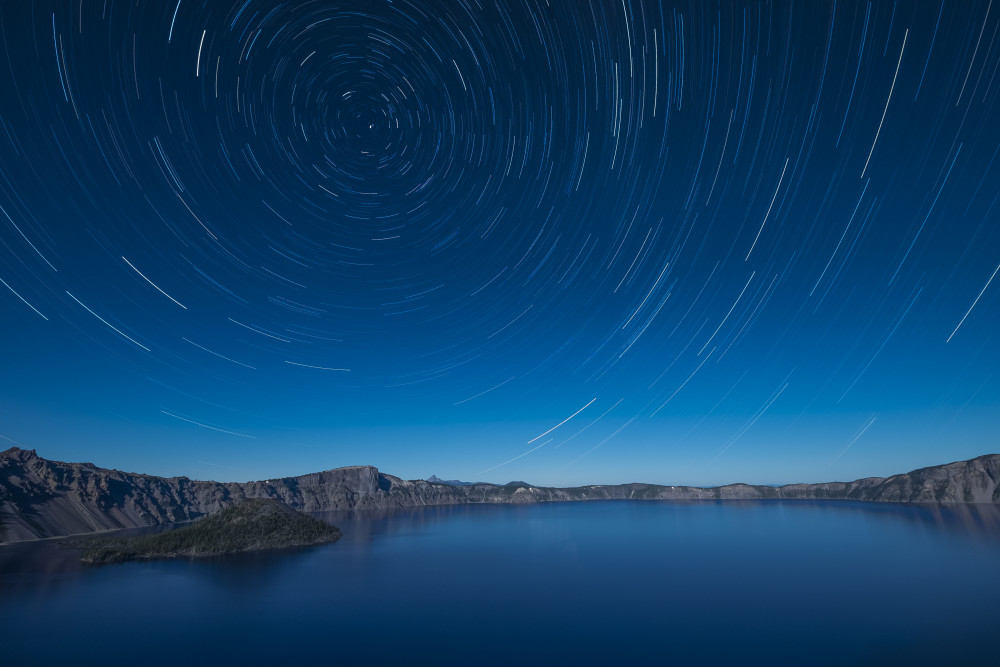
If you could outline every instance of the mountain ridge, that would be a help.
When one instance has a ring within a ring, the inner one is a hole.
[[[638,483],[561,488],[540,487],[518,482],[501,485],[475,482],[464,487],[423,480],[405,480],[379,471],[375,466],[351,466],[291,477],[243,483],[192,480],[184,476],[168,478],[101,468],[89,463],[68,463],[41,458],[36,451],[15,447],[0,453],[0,543],[188,521],[217,512],[247,498],[275,498],[300,511],[369,510],[455,504],[521,504],[541,502],[604,500],[739,500],[772,499],[851,500],[875,502],[948,503],[1000,503],[1000,454],[985,455],[973,459],[923,468],[885,478],[871,477],[852,481],[811,484],[789,484],[777,487],[737,483],[714,487],[672,486]]]

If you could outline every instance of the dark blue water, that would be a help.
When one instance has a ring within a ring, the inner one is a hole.
[[[466,664],[604,663],[711,664],[776,662],[780,664],[997,664],[1000,621],[1000,518],[995,507],[950,509],[837,502],[746,502],[706,503],[601,502],[511,506],[446,507],[384,515],[337,515],[346,537],[336,544],[288,553],[128,564],[93,568],[77,565],[78,552],[35,543],[0,547],[0,662],[6,665],[232,663],[257,664],[315,660],[320,664],[401,661],[413,664],[459,660]]]

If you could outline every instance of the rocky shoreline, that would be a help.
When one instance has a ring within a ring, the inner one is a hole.
[[[190,521],[218,512],[248,498],[273,498],[298,511],[376,510],[437,505],[489,503],[504,504],[598,500],[727,500],[792,499],[927,503],[1000,503],[1000,455],[995,454],[918,470],[885,478],[866,478],[849,482],[772,486],[733,484],[709,488],[635,483],[564,488],[539,487],[524,483],[501,485],[481,483],[458,486],[446,483],[403,479],[380,472],[373,466],[353,466],[299,476],[245,483],[198,481],[183,477],[166,478],[101,468],[89,463],[68,463],[43,459],[33,450],[12,448],[0,453],[0,543]]]

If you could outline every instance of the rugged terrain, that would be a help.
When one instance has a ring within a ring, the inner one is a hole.
[[[842,499],[877,502],[1000,503],[1000,455],[990,455],[887,477],[818,484],[794,484],[778,487],[738,484],[709,488],[644,484],[599,485],[568,488],[546,488],[518,482],[502,486],[482,483],[459,486],[420,480],[410,481],[382,473],[372,466],[347,467],[300,476],[246,483],[197,481],[184,477],[165,478],[100,468],[88,463],[66,463],[40,458],[35,451],[13,448],[0,453],[0,542],[41,538],[194,520],[217,512],[247,498],[275,498],[300,511],[366,510],[435,505],[479,503],[520,503],[620,499],[664,500],[757,499]]]
[[[203,518],[191,524],[157,534],[128,537],[92,538],[84,543],[86,550],[81,560],[93,564],[181,557],[204,557],[237,552],[266,550],[315,545],[333,542],[340,538],[341,532],[336,527],[290,508],[279,500],[268,498],[253,498],[244,500],[217,513]]]

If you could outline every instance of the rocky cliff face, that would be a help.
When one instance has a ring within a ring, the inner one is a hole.
[[[211,514],[247,498],[276,498],[295,509],[304,511],[359,510],[470,503],[520,503],[620,499],[651,500],[772,499],[844,499],[879,502],[1000,503],[1000,455],[990,455],[885,478],[868,478],[846,483],[798,484],[776,487],[736,484],[711,488],[641,484],[603,485],[568,488],[543,488],[526,484],[457,486],[420,480],[409,481],[385,474],[370,466],[347,467],[295,477],[247,483],[226,483],[191,480],[185,477],[163,478],[100,468],[88,463],[66,463],[42,459],[34,451],[12,448],[0,454],[0,542],[32,539],[186,521]]]

